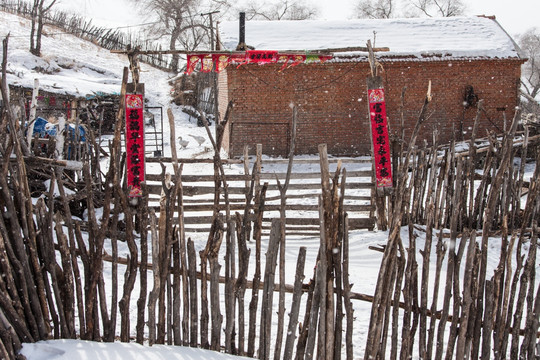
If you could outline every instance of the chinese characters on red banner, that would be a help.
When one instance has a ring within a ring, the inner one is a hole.
[[[392,187],[392,173],[389,138],[388,133],[388,128],[384,95],[384,89],[383,88],[368,90],[369,104],[371,125],[371,129],[376,175],[376,185],[378,188],[387,187]]]
[[[125,129],[126,147],[127,180],[129,197],[138,197],[142,196],[141,182],[143,182],[145,178],[144,133],[143,98],[141,94],[128,94],[125,98],[126,130]]]
[[[280,54],[274,50],[249,50],[244,53],[224,53],[202,54],[187,54],[187,65],[185,73],[188,75],[198,69],[203,72],[208,72],[212,71],[219,72],[223,70],[230,64],[234,64],[238,67],[249,63],[256,63],[260,65],[271,63],[283,63],[281,70],[292,67],[304,62],[310,62],[319,61],[322,63],[331,59],[332,55]]]

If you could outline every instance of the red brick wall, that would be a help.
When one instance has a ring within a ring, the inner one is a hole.
[[[318,144],[326,142],[330,155],[367,155],[370,151],[366,78],[370,72],[367,63],[350,62],[346,63],[304,64],[279,72],[281,65],[251,65],[227,69],[227,91],[223,82],[220,94],[227,92],[227,99],[234,101],[235,107],[230,126],[230,152],[232,156],[241,154],[245,143],[253,149],[256,143],[263,143],[263,153],[275,155],[286,155],[288,151],[292,114],[291,103],[298,105],[297,142],[297,154],[316,153]],[[410,133],[415,124],[427,90],[428,80],[431,80],[433,101],[429,105],[429,118],[422,128],[419,142],[424,139],[431,140],[434,129],[438,129],[444,142],[450,141],[454,135],[460,140],[463,127],[465,139],[469,133],[476,113],[476,108],[464,109],[463,98],[466,85],[471,85],[479,99],[485,99],[486,113],[481,116],[479,136],[485,136],[486,130],[503,131],[503,114],[510,121],[517,103],[521,61],[511,60],[473,60],[467,61],[384,61],[382,76],[386,93],[387,111],[392,133],[400,133],[401,96],[402,90],[406,85],[404,112],[406,134]]]

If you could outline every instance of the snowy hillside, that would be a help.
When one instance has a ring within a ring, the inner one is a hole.
[[[127,55],[112,54],[107,50],[51,27],[45,27],[44,34],[42,38],[42,57],[37,57],[29,53],[30,21],[15,15],[0,12],[0,37],[5,38],[9,33],[8,58],[8,83],[12,85],[33,88],[34,79],[39,79],[41,88],[49,92],[74,95],[80,97],[102,92],[111,94],[118,93],[120,89],[123,68],[128,65]],[[145,82],[151,102],[164,106],[168,103],[168,90],[167,79],[171,75],[141,63],[142,71],[141,78]]]
[[[96,94],[119,94],[121,85],[123,68],[129,65],[127,55],[115,54],[92,43],[62,32],[54,27],[45,27],[42,39],[42,57],[36,57],[29,52],[30,21],[16,15],[0,12],[0,37],[5,38],[9,33],[7,76],[7,82],[11,86],[33,87],[34,79],[38,79],[42,90],[54,93],[72,95],[81,99]],[[209,155],[187,135],[207,137],[205,129],[197,126],[196,121],[192,119],[171,102],[169,80],[177,75],[160,70],[141,62],[140,81],[145,84],[145,94],[148,106],[163,107],[164,155],[170,156],[170,142],[168,121],[165,115],[168,107],[172,108],[176,125],[176,135],[192,140],[190,144],[179,153],[179,157],[196,157]],[[206,145],[211,144],[207,140]]]

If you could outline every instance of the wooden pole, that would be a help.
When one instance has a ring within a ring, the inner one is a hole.
[[[276,339],[274,356],[274,360],[278,360],[281,359],[281,354],[283,335],[285,308],[285,261],[286,239],[286,195],[290,181],[294,158],[296,138],[296,131],[298,114],[298,110],[296,104],[293,107],[291,139],[287,170],[285,181],[282,186],[276,174],[276,180],[280,193],[280,233],[279,266],[279,281],[280,287],[278,305],[278,322],[276,334]]]
[[[302,287],[304,276],[304,270],[306,254],[306,247],[300,247],[297,262],[293,295],[286,341],[284,349],[284,359],[292,359],[293,345],[296,338],[296,330],[298,322],[300,303],[302,292]]]
[[[270,359],[270,347],[271,337],[273,300],[275,272],[276,268],[280,236],[280,219],[273,219],[271,232],[266,255],[266,262],[264,276],[264,283],[260,323],[259,348],[259,359],[266,360]]]

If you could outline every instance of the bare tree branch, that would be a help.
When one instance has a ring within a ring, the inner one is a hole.
[[[411,0],[407,3],[417,10],[421,14],[430,17],[449,17],[463,15],[465,11],[466,7],[462,0]]]
[[[45,5],[45,0],[34,0],[31,13],[31,22],[30,45],[30,52],[37,56],[41,56],[41,38],[43,26],[43,20],[46,13],[50,10],[57,0],[53,0],[47,5]]]
[[[176,50],[179,45],[183,50],[190,51],[196,50],[199,46],[210,44],[210,28],[205,23],[205,18],[200,14],[207,11],[209,7],[213,10],[224,9],[230,8],[230,4],[224,0],[209,0],[205,2],[202,0],[130,0],[134,3],[140,5],[148,19],[158,19],[147,31],[156,36],[169,39],[169,50]],[[171,68],[176,71],[178,70],[179,57],[178,54],[173,54]]]
[[[353,16],[357,18],[386,19],[394,17],[394,13],[395,9],[394,4],[394,0],[360,0],[355,4]]]
[[[304,20],[313,19],[318,16],[318,9],[310,3],[303,0],[281,0],[271,3],[258,0],[251,0],[244,6],[237,9],[245,12],[247,20]]]

